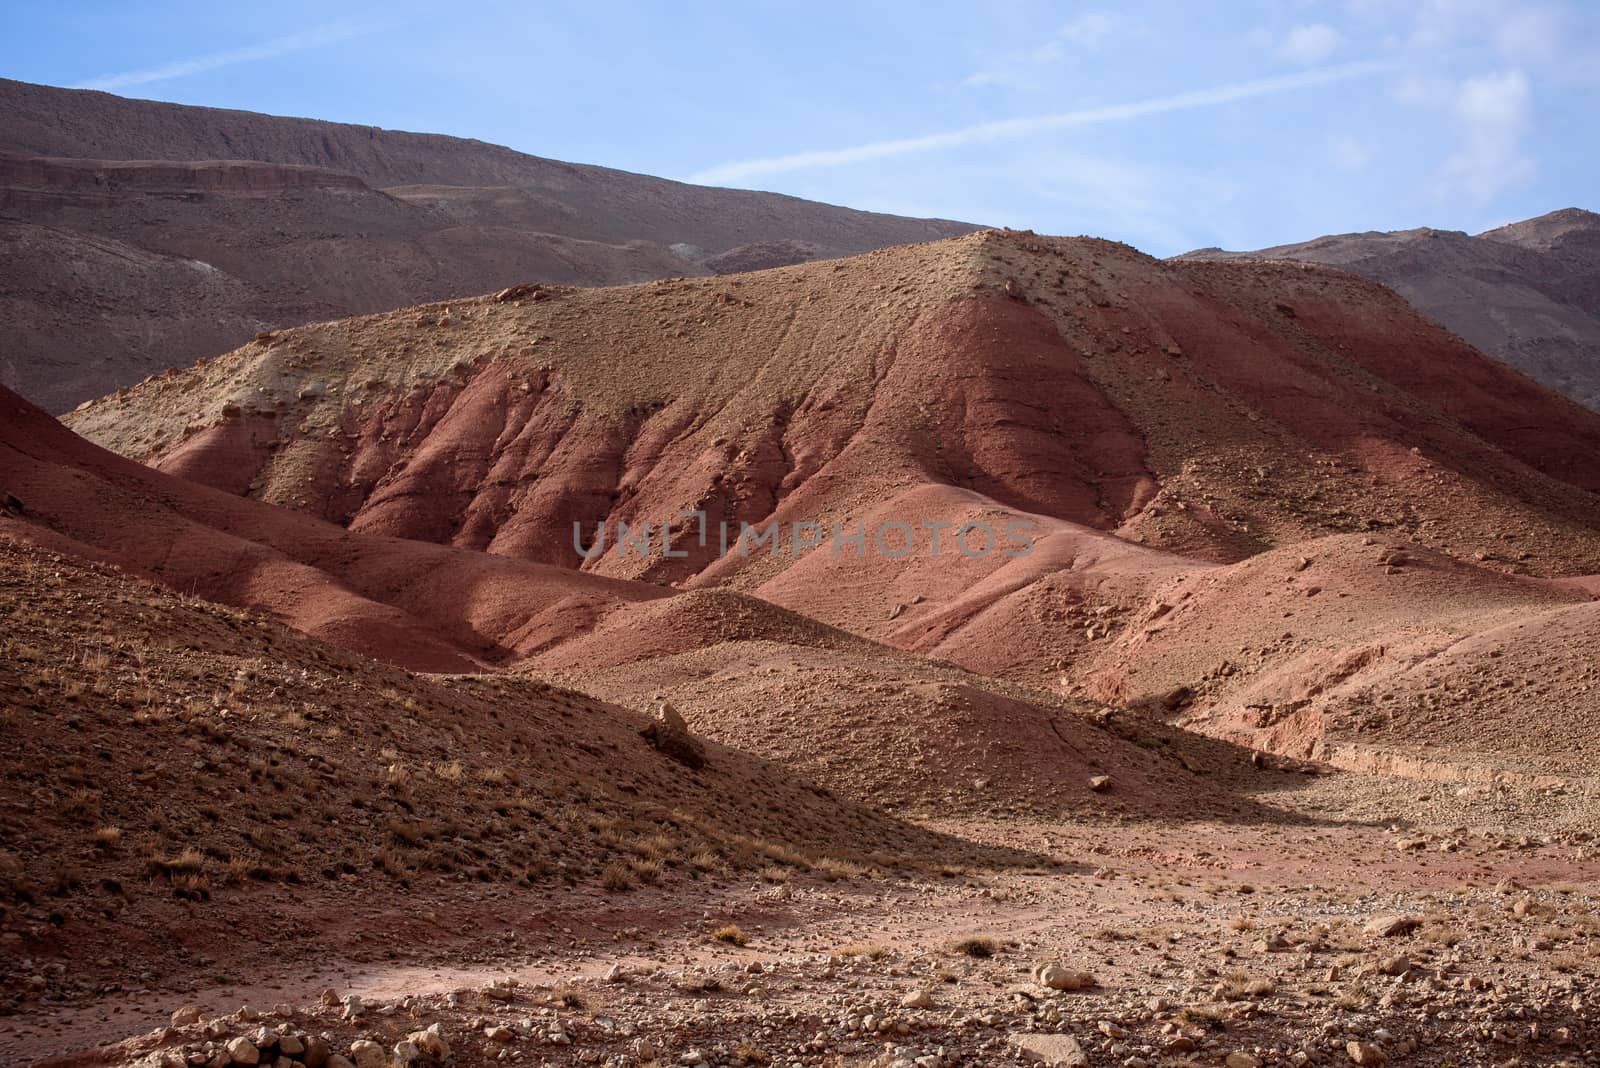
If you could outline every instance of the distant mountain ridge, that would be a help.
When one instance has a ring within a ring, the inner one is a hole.
[[[173,104],[0,80],[0,311],[10,325],[0,381],[56,412],[159,371],[234,348],[261,330],[481,293],[520,281],[605,285],[773,266],[958,235],[977,229],[970,224],[863,212],[776,194],[702,187],[600,167],[547,160],[475,140]]]
[[[1243,252],[1201,248],[1179,259],[1278,259],[1320,263],[1348,270],[1390,286],[1424,312],[1487,353],[1594,410],[1600,411],[1600,214],[1569,207],[1475,235],[1425,228],[1392,232],[1371,232],[1324,236],[1306,242]]]

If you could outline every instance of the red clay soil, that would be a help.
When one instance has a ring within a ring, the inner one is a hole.
[[[973,491],[1003,506],[1107,531],[1166,550],[1224,562],[1329,533],[1374,530],[1420,539],[1459,556],[1492,548],[1507,529],[1525,540],[1528,569],[1547,574],[1600,572],[1600,473],[1581,459],[1600,450],[1600,419],[1475,352],[1380,287],[1334,271],[1283,264],[1164,264],[1112,243],[987,231],[967,238],[746,275],[603,290],[545,290],[401,312],[292,331],[188,371],[161,377],[72,413],[69,425],[104,445],[193,479],[236,490],[250,463],[250,494],[374,533],[417,538],[624,577],[759,585],[777,572],[771,561],[736,566],[695,545],[684,560],[606,555],[585,563],[572,548],[572,524],[661,522],[697,508],[715,525],[853,519],[902,491],[925,484]]]
[[[87,443],[14,394],[0,391],[0,485],[21,502],[22,512],[0,514],[0,524],[10,533],[126,567],[184,593],[271,614],[299,630],[357,651],[419,670],[469,670],[584,629],[609,605],[664,595],[656,588],[423,543],[356,535],[301,513],[275,508],[155,472]]]
[[[1383,740],[1367,716],[1324,717],[1296,680],[1341,672],[1365,642],[1396,651],[1321,687],[1339,699],[1458,638],[1499,627],[1508,611],[1555,612],[1593,594],[1515,576],[1574,579],[1600,570],[1600,417],[1477,353],[1378,285],[1336,271],[1294,264],[1162,263],[1110,242],[990,233],[751,274],[599,290],[531,289],[283,332],[196,368],[151,380],[73,413],[70,425],[111,447],[198,480],[237,489],[249,464],[249,494],[345,524],[355,535],[427,540],[577,575],[635,580],[522,627],[473,625],[496,643],[480,660],[532,653],[553,670],[615,672],[616,694],[677,691],[708,732],[784,759],[803,757],[804,733],[769,744],[738,732],[763,700],[784,708],[784,681],[720,718],[684,690],[772,659],[780,681],[821,657],[858,655],[762,608],[716,600],[612,610],[678,588],[742,590],[827,627],[1060,694],[1157,705],[1187,694],[1169,713],[1238,741],[1304,757],[1364,731],[1368,749]],[[914,528],[912,552],[796,550],[792,523],[874,532],[893,520]],[[976,520],[999,533],[1026,522],[1032,553],[952,551],[951,533]],[[677,521],[679,557],[618,551],[617,523]],[[778,549],[718,556],[716,530],[779,523]],[[575,521],[589,534],[605,519],[608,551],[585,561],[572,544]],[[1468,761],[1487,751],[1459,724],[1436,734]],[[1431,566],[1379,563],[1389,549],[1440,563],[1440,583],[1418,587]],[[1263,612],[1279,589],[1319,591],[1291,608]],[[1426,679],[1406,668],[1392,685],[1416,701]],[[1558,757],[1566,727],[1521,749]],[[679,517],[703,511],[712,534],[702,546]],[[1292,570],[1303,556],[1318,560],[1316,583]],[[936,558],[927,523],[950,523]],[[1174,591],[1215,589],[1186,609]],[[1484,714],[1510,723],[1513,705]]]

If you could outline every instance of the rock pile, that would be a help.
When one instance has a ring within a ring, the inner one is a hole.
[[[258,1014],[244,1010],[230,1018],[216,1018],[200,1026],[198,1009],[189,1005],[173,1013],[174,1026],[200,1031],[196,1038],[149,1053],[140,1063],[145,1068],[309,1068],[434,1068],[450,1059],[451,1049],[439,1023],[411,1033],[388,1049],[370,1038],[355,1039],[346,1048],[328,1034],[314,1034],[286,1025],[261,1025],[249,1034],[232,1034],[232,1024]]]

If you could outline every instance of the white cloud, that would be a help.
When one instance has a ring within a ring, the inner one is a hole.
[[[1533,174],[1534,162],[1524,155],[1522,143],[1530,126],[1532,95],[1528,80],[1521,70],[1514,69],[1467,79],[1458,87],[1453,104],[1454,115],[1461,128],[1463,140],[1459,149],[1445,161],[1441,172],[1445,193],[1463,192],[1481,206],[1509,188],[1527,181]]]
[[[1032,47],[1015,51],[1006,58],[1002,67],[977,71],[958,82],[961,87],[972,89],[1002,86],[1037,88],[1038,69],[1063,62],[1075,51],[1096,50],[1126,22],[1118,16],[1098,11],[1089,11],[1081,14],[1059,26],[1051,37]]]
[[[1427,0],[1418,6],[1410,42],[1413,47],[1425,50],[1440,51],[1463,44],[1486,45],[1506,59],[1517,62],[1552,62],[1563,50],[1567,10],[1564,6],[1551,4],[1509,3],[1504,0]]]
[[[1311,65],[1323,62],[1342,44],[1343,39],[1339,31],[1326,24],[1318,23],[1293,27],[1285,36],[1278,48],[1278,54],[1283,60],[1304,65]]]
[[[1391,63],[1365,62],[1312,70],[1289,75],[1175,94],[1131,103],[983,123],[941,133],[876,142],[837,149],[809,151],[774,157],[734,161],[707,168],[691,176],[688,181],[704,184],[721,184],[745,181],[754,177],[808,169],[843,166],[866,161],[1028,137],[1054,130],[1128,121],[1153,115],[1212,107],[1258,97],[1270,96],[1383,73],[1394,69]]]
[[[202,73],[241,63],[265,60],[336,43],[373,32],[379,28],[377,24],[343,19],[257,44],[166,63],[159,66],[103,75],[78,84],[75,88],[106,90],[120,89]]]
[[[1085,47],[1097,47],[1115,30],[1115,18],[1106,12],[1094,11],[1084,13],[1070,20],[1058,29],[1057,36],[1062,40]]]

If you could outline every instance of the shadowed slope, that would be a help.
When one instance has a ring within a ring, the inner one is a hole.
[[[510,655],[520,646],[535,647],[588,627],[596,613],[615,603],[662,595],[649,587],[400,539],[356,535],[308,516],[233,496],[149,470],[83,441],[16,395],[0,389],[0,486],[21,502],[21,513],[0,513],[0,526],[20,537],[118,564],[157,578],[172,588],[224,603],[272,613],[293,627],[358,651],[420,670],[463,670]]]

